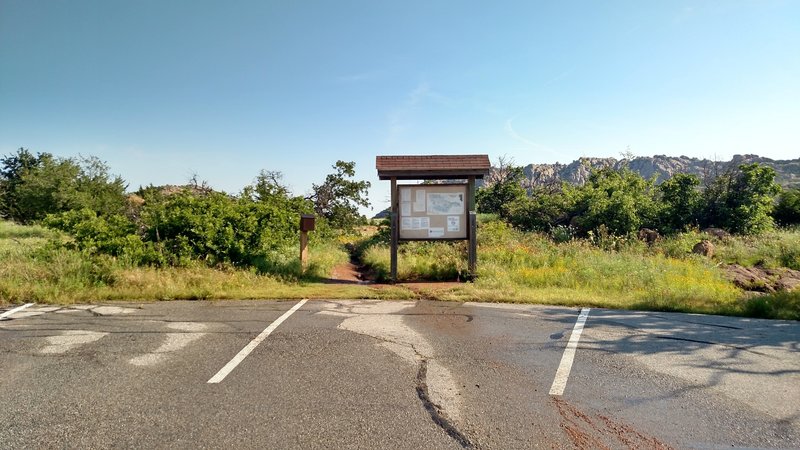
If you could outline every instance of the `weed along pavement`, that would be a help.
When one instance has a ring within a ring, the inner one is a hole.
[[[0,309],[0,448],[210,447],[257,448],[728,448],[800,448],[800,323],[712,316],[519,305],[420,301],[208,301],[24,307]]]

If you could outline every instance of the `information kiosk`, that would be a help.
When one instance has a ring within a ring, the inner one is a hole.
[[[376,156],[376,163],[379,179],[391,181],[391,241],[390,276],[393,282],[397,280],[397,250],[399,241],[428,240],[468,240],[468,267],[470,279],[476,274],[477,256],[475,197],[475,180],[488,175],[490,168],[489,155],[431,155],[427,156]],[[443,182],[427,184],[397,184],[401,180],[437,180]]]

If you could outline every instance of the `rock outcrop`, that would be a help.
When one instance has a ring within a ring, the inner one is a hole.
[[[657,184],[678,173],[694,174],[702,179],[711,179],[730,168],[747,163],[759,163],[774,168],[777,173],[777,182],[785,187],[800,187],[800,158],[792,160],[775,160],[754,155],[735,155],[731,161],[722,162],[683,156],[677,157],[658,155],[651,157],[637,157],[632,159],[600,158],[581,158],[568,164],[530,164],[524,167],[524,173],[528,181],[529,187],[544,186],[563,181],[574,184],[582,184],[587,181],[592,169],[611,167],[618,169],[626,166],[648,179],[655,177]]]
[[[726,277],[738,287],[747,291],[770,293],[778,291],[791,291],[800,287],[800,271],[783,268],[770,269],[759,267],[744,267],[737,264],[733,264],[725,267]]]

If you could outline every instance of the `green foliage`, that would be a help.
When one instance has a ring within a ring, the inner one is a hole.
[[[779,224],[785,226],[800,224],[800,187],[782,192],[775,207],[773,214],[775,221]]]
[[[275,252],[295,243],[299,225],[299,214],[310,211],[310,204],[301,198],[288,198],[283,194],[255,197],[246,194],[238,198],[218,192],[211,192],[200,194],[185,189],[179,192],[167,195],[160,192],[143,192],[145,201],[141,214],[144,239],[157,245],[167,257],[170,265],[187,266],[194,260],[200,260],[210,265],[231,264],[235,266],[252,265],[268,266],[265,261],[275,260]]]
[[[729,171],[718,177],[704,192],[704,207],[705,213],[703,219],[704,225],[721,227],[735,233],[745,234],[758,233],[771,229],[773,225],[773,220],[771,216],[774,206],[773,198],[780,192],[780,188],[775,182],[776,172],[771,168],[754,163],[740,165],[738,169]]]
[[[569,201],[573,205],[571,213],[574,218],[574,225],[584,233],[596,229],[602,225],[611,233],[617,235],[624,235],[638,231],[642,227],[650,227],[654,226],[658,211],[655,196],[654,180],[645,180],[638,174],[627,168],[616,170],[608,168],[594,171],[586,184],[580,187],[566,186],[564,192]]]
[[[800,290],[796,290],[791,292],[779,292],[762,296],[756,296],[746,300],[741,311],[735,311],[735,313],[750,317],[790,320],[800,320]]]
[[[130,207],[127,216],[119,214],[100,215],[88,208],[49,215],[43,223],[47,226],[70,234],[73,240],[63,245],[90,255],[109,255],[128,265],[176,266],[189,267],[199,263],[214,267],[234,266],[241,267],[254,267],[263,272],[300,276],[301,272],[296,249],[300,214],[312,212],[313,204],[301,197],[291,197],[288,190],[280,182],[280,173],[262,172],[253,185],[247,186],[239,196],[231,196],[197,184],[178,189],[149,187],[138,192],[141,203]],[[329,231],[323,220],[314,236],[329,236]]]
[[[526,197],[526,192],[521,183],[524,178],[522,167],[506,166],[502,172],[495,177],[496,178],[477,190],[476,197],[477,209],[479,213],[496,214],[502,217],[508,217],[511,204]]]
[[[357,181],[350,179],[355,176],[355,163],[338,160],[333,166],[336,172],[328,175],[322,184],[313,184],[313,193],[310,198],[313,202],[315,211],[320,217],[324,217],[333,228],[350,229],[365,220],[358,213],[358,206],[369,206],[367,195],[370,185],[369,181]]]
[[[39,154],[38,157],[33,155],[28,149],[20,148],[16,154],[6,155],[0,161],[0,217],[20,220],[19,201],[17,190],[22,181],[22,177],[28,172],[39,165],[42,157],[51,155],[45,154]]]
[[[520,198],[509,205],[507,211],[507,219],[513,225],[523,230],[545,232],[556,226],[568,224],[574,201],[559,190],[555,192],[545,188],[535,188],[530,197]]]
[[[405,281],[430,280],[434,281],[463,279],[466,275],[467,266],[465,242],[429,242],[415,241],[403,243],[398,250],[398,278]],[[362,254],[362,260],[370,269],[378,281],[386,281],[390,278],[388,261],[389,245],[381,243],[367,245]]]
[[[48,153],[40,153],[34,157],[28,150],[20,148],[16,155],[9,155],[0,160],[0,199],[0,213],[10,219],[25,223],[41,220],[48,214],[87,208],[101,214],[114,214],[122,211],[125,205],[125,182],[119,177],[112,177],[106,164],[94,157],[76,159],[72,158],[57,158]]]
[[[482,223],[478,231],[478,276],[474,284],[467,284],[444,293],[430,293],[431,298],[469,300],[504,301],[592,305],[616,308],[635,308],[703,312],[731,311],[740,292],[725,279],[717,267],[700,258],[672,259],[659,254],[647,254],[645,244],[622,246],[619,251],[608,252],[582,239],[574,239],[559,245],[542,233],[523,232],[500,221]],[[399,279],[454,279],[463,268],[465,251],[461,246],[424,243],[401,246],[398,270]],[[389,263],[389,248],[383,244],[376,244],[364,250],[364,261],[375,273],[387,275]]]
[[[121,215],[98,216],[96,212],[86,208],[81,210],[74,210],[47,216],[43,223],[47,227],[63,231],[71,235],[73,240],[63,245],[68,248],[73,248],[90,255],[108,255],[117,258],[126,265],[162,265],[166,262],[161,252],[157,250],[152,242],[144,242],[137,232],[136,225],[126,217]]]
[[[618,169],[606,168],[593,171],[587,183],[582,186],[563,185],[559,190],[535,189],[529,197],[519,198],[503,207],[503,217],[516,227],[528,231],[550,232],[557,230],[552,236],[566,240],[572,232],[582,236],[592,235],[597,242],[609,243],[636,232],[642,228],[652,228],[666,234],[672,234],[702,225],[719,227],[740,234],[762,233],[772,228],[773,197],[781,190],[775,181],[774,169],[756,164],[745,164],[720,176],[703,191],[699,190],[700,181],[695,175],[677,174],[656,187],[654,180],[647,180],[627,168]],[[800,190],[788,192],[782,196],[775,216],[784,224],[796,223],[800,218]],[[619,243],[615,242],[610,248],[617,248]]]
[[[688,227],[697,226],[702,203],[702,196],[698,188],[700,181],[696,175],[679,173],[664,181],[657,189],[660,194],[661,208],[659,215],[658,228],[665,233],[672,233],[682,231]]]
[[[398,288],[374,290],[365,286],[312,283],[306,281],[328,276],[333,265],[347,260],[348,256],[335,242],[310,246],[309,263],[303,280],[297,280],[298,272],[263,275],[251,268],[239,270],[228,267],[212,268],[197,264],[187,267],[132,267],[121,263],[120,259],[103,254],[93,254],[77,249],[75,245],[56,245],[59,241],[66,238],[61,232],[36,226],[25,226],[10,222],[0,221],[0,304],[32,302],[58,304],[110,300],[141,300],[145,301],[177,299],[302,298],[410,298],[410,293]],[[296,246],[291,250],[296,260],[289,266],[297,266]]]

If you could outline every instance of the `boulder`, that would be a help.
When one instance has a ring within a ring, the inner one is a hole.
[[[709,258],[713,257],[715,248],[711,242],[707,240],[703,240],[694,245],[692,253],[698,254]]]
[[[643,241],[645,241],[648,245],[652,245],[661,238],[660,234],[655,230],[647,228],[642,228],[638,233],[638,238]]]

